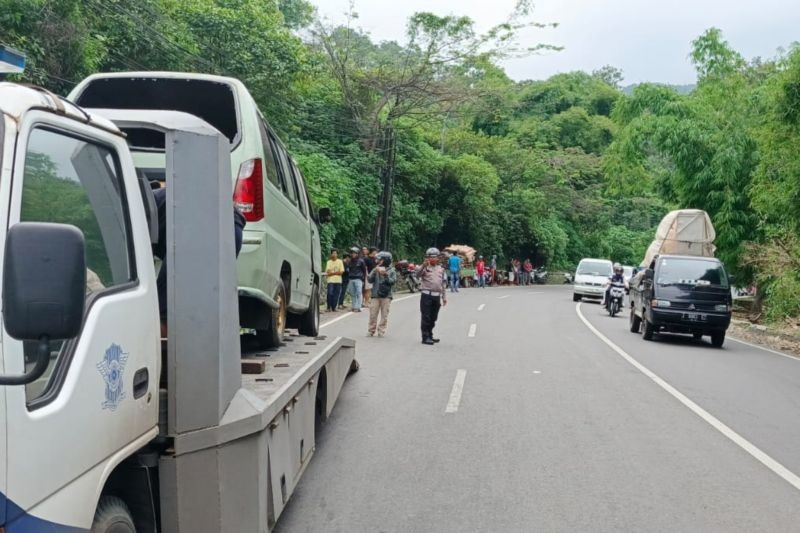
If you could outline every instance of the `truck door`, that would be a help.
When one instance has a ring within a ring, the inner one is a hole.
[[[60,524],[89,528],[103,482],[113,466],[151,439],[156,426],[160,357],[157,302],[147,228],[130,156],[121,137],[41,110],[28,113],[18,135],[8,220],[10,226],[18,222],[50,222],[72,224],[84,232],[87,261],[86,309],[82,331],[76,340],[52,342],[50,364],[43,378],[25,387],[5,387],[7,410],[8,496],[23,511]],[[35,347],[11,338],[3,331],[2,343],[6,373],[19,373],[31,362]]]

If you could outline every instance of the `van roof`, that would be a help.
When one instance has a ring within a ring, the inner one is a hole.
[[[0,112],[9,116],[18,121],[22,119],[26,113],[32,110],[46,110],[102,129],[121,136],[123,135],[117,127],[109,120],[101,116],[86,110],[42,88],[27,86],[9,82],[0,82]]]
[[[579,262],[590,261],[601,262],[605,262],[612,263],[611,261],[607,259],[589,258],[584,258]]]
[[[79,89],[91,82],[99,79],[122,78],[153,78],[200,80],[211,81],[221,83],[228,83],[243,87],[245,86],[241,81],[236,78],[209,74],[167,71],[124,71],[122,72],[98,73],[90,75],[79,83],[76,89]]]

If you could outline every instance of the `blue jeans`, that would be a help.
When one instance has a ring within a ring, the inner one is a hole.
[[[479,287],[484,288],[485,288],[485,282],[486,280],[485,275],[479,275],[477,280],[478,284]]]
[[[364,283],[362,279],[350,279],[348,286],[348,293],[350,294],[352,301],[352,308],[355,310],[359,310],[362,308],[363,294],[363,283]]]
[[[327,308],[331,311],[335,311],[338,306],[342,287],[342,283],[328,283],[327,288]]]
[[[460,280],[459,272],[457,271],[452,271],[450,272],[451,278],[451,291],[454,292],[458,292],[459,288]]]

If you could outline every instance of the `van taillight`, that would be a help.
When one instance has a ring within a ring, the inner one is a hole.
[[[263,191],[263,184],[262,159],[252,159],[242,163],[239,170],[233,197],[234,204],[242,213],[248,222],[258,221],[264,218]]]

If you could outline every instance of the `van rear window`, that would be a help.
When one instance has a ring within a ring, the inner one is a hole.
[[[227,84],[208,80],[157,78],[100,78],[87,85],[76,101],[79,106],[91,108],[129,109],[165,110],[186,112],[205,120],[227,137],[233,147],[238,143],[239,137],[238,112],[232,86]]]

